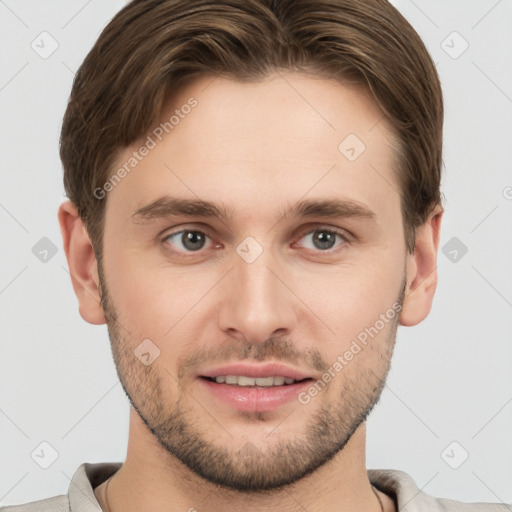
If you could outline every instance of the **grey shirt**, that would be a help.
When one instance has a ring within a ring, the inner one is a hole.
[[[420,490],[410,476],[400,470],[368,470],[368,475],[372,484],[395,500],[395,504],[400,512],[444,512],[448,511],[457,512],[512,512],[512,505],[503,504],[479,503],[469,504],[447,499],[442,499],[431,497]],[[67,495],[61,495],[25,504],[0,508],[1,512],[97,512],[101,510],[100,506],[94,494],[94,489],[106,480],[121,467],[121,463],[83,463],[76,471],[71,481]]]

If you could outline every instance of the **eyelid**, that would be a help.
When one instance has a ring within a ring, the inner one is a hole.
[[[202,233],[206,235],[210,238],[213,238],[212,234],[212,230],[207,226],[202,224],[185,224],[183,225],[175,226],[172,228],[165,229],[162,233],[161,237],[162,241],[171,236],[184,231],[197,231]]]
[[[355,238],[354,235],[345,229],[335,226],[323,224],[313,223],[305,227],[299,231],[301,237],[312,232],[317,231],[324,231],[333,232],[338,234],[342,236],[347,240],[352,240]]]

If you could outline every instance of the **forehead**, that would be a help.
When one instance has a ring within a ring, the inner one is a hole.
[[[283,210],[283,203],[289,205],[306,197],[319,198],[338,194],[370,206],[381,215],[390,215],[399,203],[399,189],[394,171],[394,152],[391,146],[392,132],[382,112],[368,95],[357,87],[342,85],[335,81],[289,72],[279,72],[259,81],[244,83],[223,78],[204,76],[182,88],[168,100],[160,118],[141,141],[120,153],[112,172],[124,167],[123,177],[108,193],[107,210],[128,219],[137,210],[166,194],[186,198],[222,203],[241,215],[258,213],[261,219]],[[151,149],[142,152],[143,145]]]

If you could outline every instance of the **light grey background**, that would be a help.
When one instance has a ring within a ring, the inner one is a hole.
[[[512,31],[512,0],[421,0],[395,0],[395,4],[423,37],[439,70],[444,89],[446,110],[443,192],[446,200],[438,267],[439,287],[431,314],[420,326],[399,329],[397,345],[387,388],[368,422],[368,468],[393,468],[407,471],[426,493],[466,501],[512,501]],[[123,461],[126,453],[129,405],[116,376],[105,326],[91,326],[81,319],[71,284],[57,220],[57,210],[64,197],[58,147],[60,126],[74,73],[108,20],[124,5],[124,1],[75,0],[57,1],[0,0],[0,211],[1,233],[0,300],[1,349],[0,366],[0,504],[9,505],[66,493],[74,471],[83,462]],[[59,454],[49,469],[43,469],[31,458],[31,452],[41,453],[41,442],[48,442]],[[56,246],[56,254],[43,263],[31,250],[45,236]],[[48,58],[42,58],[30,47],[33,40],[41,52],[50,50],[52,42],[42,31],[47,31],[59,46]]]

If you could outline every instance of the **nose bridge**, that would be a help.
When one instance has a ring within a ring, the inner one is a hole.
[[[248,237],[237,248],[236,252],[233,256],[233,270],[230,275],[227,285],[227,295],[221,305],[221,309],[219,313],[219,328],[236,332],[238,336],[251,342],[263,342],[277,330],[290,330],[294,321],[292,294],[276,275],[279,267],[278,256],[274,254],[270,247],[264,247],[252,237]]]
[[[276,286],[276,277],[270,270],[275,264],[275,259],[272,255],[270,250],[266,249],[253,261],[248,261],[241,257],[236,261],[235,268],[235,274],[236,278],[240,284],[240,290],[242,293],[242,297],[251,301],[255,302],[255,307],[259,304],[267,304],[269,300],[277,293]]]

